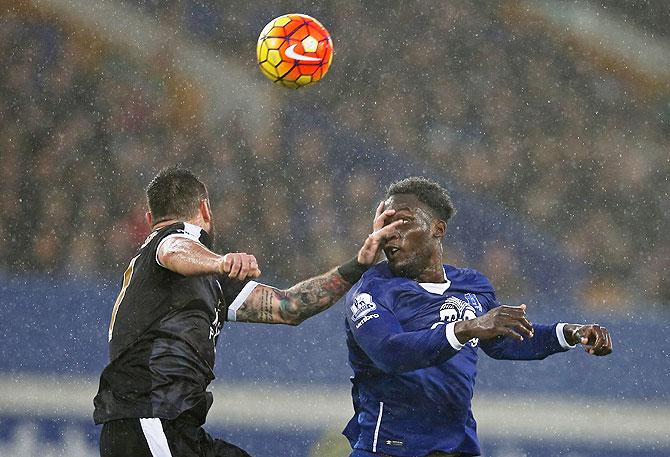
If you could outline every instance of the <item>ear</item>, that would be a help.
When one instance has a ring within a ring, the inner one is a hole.
[[[153,227],[153,218],[151,212],[147,211],[145,214],[145,219],[149,226],[152,227]]]
[[[434,237],[438,238],[442,238],[445,236],[446,232],[446,222],[438,219],[433,222],[433,233]]]
[[[200,201],[200,208],[199,206],[200,213],[205,223],[210,223],[212,219],[212,215],[208,199],[204,199]]]

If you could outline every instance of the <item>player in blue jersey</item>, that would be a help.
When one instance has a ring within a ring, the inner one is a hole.
[[[555,324],[549,325],[533,324],[526,318],[526,306],[499,306],[491,283],[485,276],[475,270],[442,264],[442,241],[453,207],[447,192],[437,184],[424,178],[409,178],[390,185],[384,205],[388,215],[384,223],[403,222],[396,225],[396,233],[388,238],[383,249],[387,259],[368,270],[346,296],[347,321],[346,329],[350,363],[354,372],[352,392],[355,414],[343,432],[353,447],[351,457],[398,456],[404,457],[473,456],[481,454],[471,407],[479,347],[492,358],[512,360],[538,360],[574,347],[578,343],[584,344],[588,353],[599,357],[612,352],[612,342],[606,328],[596,325]]]

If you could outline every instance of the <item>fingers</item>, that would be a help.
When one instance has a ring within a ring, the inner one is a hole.
[[[396,210],[384,210],[384,201],[381,201],[377,207],[375,213],[375,217],[373,223],[373,231],[368,236],[360,250],[357,257],[358,262],[363,265],[372,265],[376,263],[379,257],[383,243],[390,239],[395,235],[397,227],[404,222],[396,221],[387,225],[391,217],[395,214]]]
[[[374,241],[380,242],[385,241],[395,236],[397,229],[405,222],[402,220],[398,220],[386,225],[381,227],[370,234]]]
[[[510,337],[518,341],[523,341],[524,339],[523,335],[514,330],[506,327],[501,330],[500,334],[503,336]]]
[[[532,338],[533,336],[533,332],[532,327],[530,328],[521,322],[516,322],[512,324],[510,328],[511,328],[518,334],[524,337],[525,338]]]
[[[256,259],[254,255],[249,255],[250,261],[248,274],[247,272],[247,278],[257,278],[261,275],[261,271],[259,267]]]
[[[583,325],[575,332],[581,344],[585,346],[585,351],[591,355],[600,356],[604,356],[610,354],[612,351],[612,339],[607,329],[597,324]]]
[[[613,341],[611,336],[609,333],[608,329],[604,328],[603,328],[606,334],[607,338],[606,354],[602,354],[605,355],[612,353],[613,349]]]
[[[593,341],[592,345],[585,347],[585,351],[592,355],[603,356],[610,354],[612,351],[612,341],[607,329],[596,324],[591,325],[580,328],[580,333],[588,335],[587,338],[589,343]],[[581,332],[584,328],[585,332]]]
[[[598,325],[594,325],[593,328],[595,335],[595,341],[592,348],[588,351],[593,355],[596,351],[600,351],[605,343],[605,339],[604,335],[602,331]]]
[[[404,222],[400,220],[392,223],[379,229],[368,235],[363,245],[359,251],[357,259],[360,264],[365,265],[372,265],[377,262],[383,244],[387,241],[395,236],[397,227]]]
[[[230,278],[241,280],[248,278],[255,278],[259,277],[261,273],[255,256],[244,253],[230,253],[225,255],[224,254],[222,267],[223,273],[227,273]]]
[[[393,216],[396,211],[391,209],[387,210],[384,210],[384,202],[382,201],[378,206],[376,210],[375,217],[373,223],[373,233],[379,230],[385,226],[389,218]]]
[[[230,269],[229,267],[228,276],[231,278],[237,278],[244,279],[240,277],[240,273],[242,266],[243,261],[242,259],[243,253],[234,253],[225,255],[231,257]]]
[[[532,338],[534,335],[534,330],[532,325],[529,320],[525,317],[523,317],[518,319],[518,323],[516,324],[521,327],[522,333],[523,334],[527,336],[528,338]]]
[[[483,330],[481,338],[489,338],[497,336],[503,336],[510,337],[518,341],[522,341],[526,338],[532,338],[534,335],[533,325],[528,319],[525,313],[526,309],[526,305],[516,306],[510,306],[505,305],[495,308],[477,319],[481,321],[480,326]]]
[[[230,273],[233,262],[234,256],[236,254],[225,254],[223,257],[223,261],[221,265],[221,272],[224,273]]]
[[[381,201],[378,205],[375,212],[375,220],[381,215],[384,209],[385,204],[384,201]]]
[[[534,330],[532,324],[528,319],[525,313],[526,305],[514,306],[504,305],[500,307],[500,316],[507,319],[506,325],[507,325],[515,329],[517,333],[528,338],[532,338],[534,334]]]

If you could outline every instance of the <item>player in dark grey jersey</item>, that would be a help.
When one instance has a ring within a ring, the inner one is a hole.
[[[148,207],[147,219],[152,231],[124,273],[122,288],[114,304],[109,329],[109,363],[101,375],[99,390],[94,400],[96,423],[103,424],[100,441],[101,457],[143,457],[248,456],[245,451],[222,440],[212,438],[202,428],[213,398],[206,388],[213,379],[214,349],[223,320],[295,325],[328,308],[344,295],[368,267],[375,263],[383,243],[403,221],[383,226],[394,211],[383,211],[383,204],[378,207],[373,229],[356,258],[324,274],[304,281],[284,291],[252,281],[261,274],[255,256],[243,253],[219,254],[212,251],[212,218],[206,186],[189,171],[170,167],[155,177],[147,189]]]

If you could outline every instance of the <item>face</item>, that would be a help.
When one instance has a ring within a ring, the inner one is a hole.
[[[394,275],[416,279],[436,260],[441,263],[441,239],[444,234],[444,223],[440,224],[425,204],[421,203],[413,194],[397,194],[388,198],[385,203],[385,209],[393,209],[397,212],[387,221],[389,223],[402,219],[405,223],[399,226],[396,236],[387,241],[384,248],[384,252],[389,262],[390,268]]]

